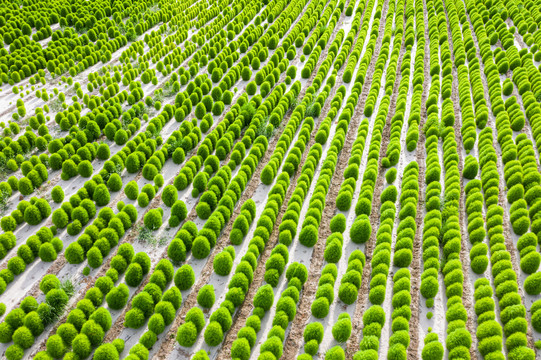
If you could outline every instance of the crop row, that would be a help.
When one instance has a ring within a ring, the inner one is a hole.
[[[371,305],[363,314],[364,327],[362,332],[363,336],[359,346],[360,350],[355,356],[377,356],[380,345],[379,342],[386,317],[385,312],[381,305],[385,298],[387,277],[390,269],[392,236],[396,211],[395,201],[398,194],[395,185],[389,185],[381,194],[381,202],[379,227],[376,237],[377,244],[373,251],[371,260],[370,291],[368,297]],[[361,195],[357,204],[355,211],[358,216],[355,220],[350,232],[352,240],[359,237],[363,242],[369,239],[372,231],[368,217],[371,212],[372,193],[376,182],[378,171],[377,164],[379,157],[381,145],[381,135],[387,116],[398,63],[398,52],[395,48],[401,46],[402,38],[398,35],[394,40],[392,56],[387,69],[387,78],[385,82],[385,95],[379,105],[369,150],[369,160],[363,176],[363,182],[361,186]],[[397,22],[402,19],[401,15],[404,10],[404,2],[389,3],[388,11],[395,14]],[[381,64],[385,65],[387,61],[387,52],[381,51],[375,66]],[[383,37],[382,49],[388,49],[391,41],[391,36]],[[392,17],[387,17],[385,28],[385,35],[389,31]],[[367,186],[371,187],[369,199],[365,197]],[[370,92],[374,93],[379,87],[375,88],[373,83]],[[375,77],[376,81],[381,82],[381,78]]]
[[[505,336],[509,339],[512,335],[517,341],[506,343],[507,350],[510,356],[514,353],[534,359],[533,350],[527,348],[525,338],[528,325],[524,306],[518,291],[517,275],[513,269],[510,259],[510,255],[506,248],[502,229],[503,221],[503,210],[499,205],[490,203],[485,194],[485,205],[487,209],[487,226],[491,257],[492,274],[494,279],[495,294],[499,301],[500,311]],[[498,186],[499,180],[498,172],[493,172],[496,168],[492,131],[485,129],[480,135],[480,140],[479,144],[480,154],[481,176],[484,193],[494,192],[497,197],[499,192]],[[529,293],[531,287],[526,281],[523,288]],[[498,180],[493,183],[493,179]],[[509,314],[504,317],[504,313]]]
[[[395,273],[393,277],[393,295],[391,300],[391,304],[393,309],[391,316],[392,320],[391,326],[392,334],[389,339],[389,345],[388,356],[404,356],[410,343],[410,328],[409,323],[411,316],[411,274],[409,268],[413,258],[413,243],[416,232],[416,222],[417,206],[419,198],[419,167],[417,162],[411,162],[405,168],[402,180],[400,200],[400,210],[398,214],[399,223],[397,229],[396,242],[394,246],[393,262],[394,266],[400,268]],[[372,278],[373,283],[376,278]]]

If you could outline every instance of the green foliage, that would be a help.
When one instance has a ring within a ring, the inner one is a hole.
[[[213,266],[214,270],[217,274],[221,276],[225,276],[229,274],[232,268],[233,264],[233,258],[232,258],[230,253],[226,251],[222,251],[215,256],[213,262]]]
[[[211,308],[214,303],[215,299],[214,287],[211,285],[204,285],[199,291],[197,297],[197,301],[200,306],[204,308]]]
[[[162,193],[162,200],[166,206],[171,207],[172,207],[175,202],[177,201],[178,197],[178,191],[173,185],[169,185],[164,188],[164,189]]]
[[[124,284],[120,284],[108,292],[106,296],[106,301],[108,305],[111,309],[118,310],[122,309],[127,303],[129,296],[129,291],[128,287]]]
[[[198,335],[198,331],[196,327],[193,322],[186,322],[181,325],[178,329],[176,338],[179,345],[186,347],[190,347],[194,344],[196,340]]]
[[[61,186],[56,186],[51,190],[51,194],[52,198],[55,203],[61,203],[64,199],[64,192]]]
[[[162,224],[163,209],[150,209],[144,216],[144,223],[145,227],[149,229],[154,231],[160,228]]]
[[[174,282],[177,287],[181,290],[186,290],[190,288],[194,284],[195,280],[195,275],[193,270],[189,264],[185,264],[176,271],[174,278]]]
[[[330,226],[331,230],[334,234],[334,232],[342,233],[345,231],[346,227],[346,219],[344,215],[342,214],[337,214],[331,219]]]
[[[350,318],[348,313],[342,313],[339,317],[337,322],[333,325],[332,332],[333,336],[336,341],[341,343],[347,341],[347,340],[351,334],[352,327]]]
[[[353,242],[360,244],[367,242],[371,235],[372,229],[368,216],[364,215],[357,218],[352,225],[350,232],[350,236]]]

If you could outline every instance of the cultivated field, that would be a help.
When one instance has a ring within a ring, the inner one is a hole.
[[[446,359],[531,360],[541,357],[541,173],[541,0],[0,0],[0,216],[0,357],[4,359],[129,360],[163,359],[308,360]]]

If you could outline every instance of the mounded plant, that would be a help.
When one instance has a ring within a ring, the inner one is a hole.
[[[199,291],[197,297],[197,301],[200,306],[204,308],[210,308],[213,306],[215,299],[214,287],[211,285],[207,284],[202,287]]]
[[[174,278],[174,282],[177,287],[181,290],[186,290],[190,288],[194,284],[195,280],[195,274],[193,270],[189,264],[185,264],[176,271]]]
[[[230,253],[226,251],[222,251],[215,256],[213,262],[213,266],[214,270],[217,274],[221,276],[225,276],[229,274],[231,271],[233,264],[233,258],[232,258]]]
[[[144,216],[144,225],[149,229],[154,231],[160,228],[162,224],[163,209],[150,209]]]

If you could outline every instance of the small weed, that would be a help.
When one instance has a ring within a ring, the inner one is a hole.
[[[173,82],[167,82],[163,88],[162,98],[163,99],[163,97],[170,97],[176,94],[178,92],[174,90]],[[157,100],[157,97],[154,99],[161,102],[162,100]]]
[[[166,237],[162,236],[160,237],[156,236],[155,232],[144,226],[140,226],[138,229],[138,241],[144,243],[148,244],[152,246],[162,246],[166,244],[168,240]]]
[[[154,100],[154,102],[163,102],[164,96],[163,92],[160,91],[160,92],[155,93]]]
[[[169,155],[172,156],[172,155],[176,149],[182,146],[183,141],[182,139],[178,139],[171,143],[171,146],[169,146],[168,151]]]
[[[154,130],[152,133],[151,131],[150,138],[155,139],[160,136],[160,131],[158,129]]]
[[[149,111],[147,107],[140,107],[142,108],[138,108],[135,112],[135,117],[142,119],[143,115],[149,113]]]
[[[55,98],[49,102],[49,107],[51,111],[56,112],[60,112],[64,110],[62,104],[63,103],[59,98]]]
[[[305,113],[305,117],[316,117],[319,115],[318,112],[315,107],[315,102],[316,104],[315,98],[307,107]]]
[[[0,190],[0,214],[3,215],[4,213],[8,208],[9,193],[8,192],[4,190]],[[0,176],[1,178],[1,174]]]
[[[300,103],[300,101],[299,100],[295,98],[293,101],[292,100],[288,109],[288,112],[292,113],[294,109],[295,111],[295,109]]]
[[[258,127],[256,130],[256,137],[260,136],[261,135],[268,137],[267,134],[267,128],[266,130],[268,119],[268,115],[266,120],[260,122]]]
[[[65,293],[71,298],[75,292],[75,286],[71,278],[66,278],[68,279],[63,280],[60,285],[60,289],[64,290]]]
[[[135,32],[131,31],[128,31],[126,34],[126,38],[130,43],[136,40],[137,36]]]

